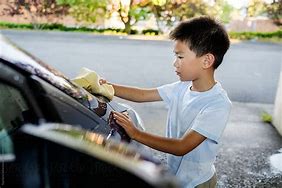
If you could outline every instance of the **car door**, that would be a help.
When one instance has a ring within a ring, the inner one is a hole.
[[[38,124],[43,117],[38,107],[34,101],[31,93],[28,87],[27,81],[23,75],[4,64],[2,60],[0,60],[0,162],[1,168],[0,187],[30,187],[30,185],[34,185],[34,187],[42,187],[42,172],[40,168],[41,163],[37,153],[39,146],[38,144],[28,137],[22,135],[19,130],[24,123],[31,123]]]
[[[79,149],[75,150],[71,150],[61,145],[31,136],[22,132],[21,127],[25,124],[31,124],[39,126],[45,122],[53,122],[70,123],[71,126],[78,126],[93,131],[106,133],[103,130],[97,131],[97,125],[107,126],[106,122],[101,118],[67,95],[38,77],[19,72],[15,67],[8,66],[6,61],[0,59],[0,161],[1,169],[0,186],[3,187],[55,187],[59,186],[68,187],[72,187],[78,184],[87,186],[81,179],[87,177],[87,182],[94,178],[104,185],[111,182],[103,176],[105,175],[104,168],[108,169],[107,173],[115,169],[115,166],[102,162],[90,156],[81,160],[84,155],[79,152]],[[74,164],[73,168],[79,169],[82,166],[92,168],[91,164],[100,165],[102,169],[95,169],[90,173],[86,171],[83,177],[75,179],[76,184],[70,185],[69,182],[74,183],[74,178],[69,178],[65,179],[65,176],[74,173],[72,169],[64,168],[64,164]],[[121,173],[123,178],[130,176],[125,170],[120,169],[118,175],[112,174],[111,178],[115,178],[115,184],[119,182]]]

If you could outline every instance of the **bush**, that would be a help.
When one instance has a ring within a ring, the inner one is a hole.
[[[147,35],[158,35],[160,33],[159,30],[151,29],[145,29],[147,30],[144,30],[143,29],[142,34]]]
[[[68,31],[86,32],[105,33],[105,32],[110,33],[124,33],[126,32],[122,29],[111,29],[113,28],[100,29],[84,27],[68,27],[61,24],[54,23],[52,24],[21,24],[4,22],[0,22],[0,28],[22,29],[30,29],[49,30],[57,30],[69,32]],[[137,31],[132,29],[131,34],[137,34]]]
[[[268,123],[272,123],[272,116],[268,113],[264,111],[264,112],[261,113],[261,118],[263,122]]]
[[[33,29],[33,28],[32,24],[18,24],[14,23],[0,22],[0,27],[5,28],[9,28],[24,29]]]
[[[235,39],[247,40],[254,39],[261,39],[280,38],[281,40],[282,36],[282,30],[279,30],[275,32],[229,32],[229,34],[230,38]]]

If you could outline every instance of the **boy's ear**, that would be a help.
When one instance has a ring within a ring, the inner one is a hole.
[[[210,53],[206,53],[208,54],[203,55],[202,66],[203,69],[207,69],[213,66],[215,59],[214,55]]]

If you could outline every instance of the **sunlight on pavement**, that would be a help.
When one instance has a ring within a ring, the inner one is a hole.
[[[270,155],[270,162],[272,169],[275,174],[280,173],[282,173],[282,147],[281,149],[277,151],[281,152],[277,154],[273,154],[271,157]]]

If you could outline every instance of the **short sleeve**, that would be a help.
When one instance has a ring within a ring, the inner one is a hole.
[[[225,129],[231,110],[231,102],[226,102],[226,103],[210,106],[206,108],[196,117],[191,129],[210,139],[214,141],[218,144],[220,138]]]
[[[179,81],[177,82],[176,82],[169,84],[163,85],[159,87],[157,87],[158,92],[160,96],[167,106],[168,105],[169,105],[177,87],[180,83]]]

